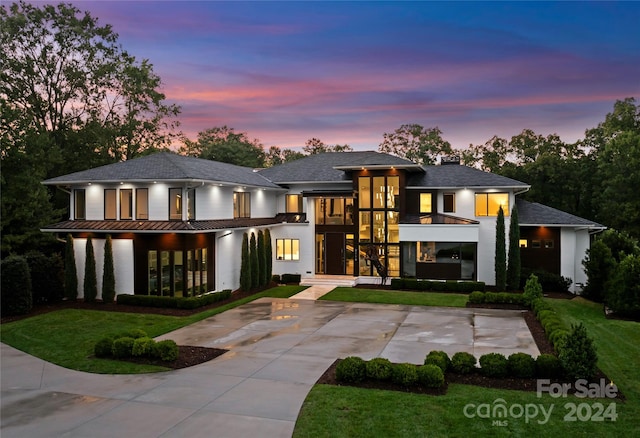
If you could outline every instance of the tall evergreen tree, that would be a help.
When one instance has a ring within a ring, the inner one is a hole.
[[[266,261],[265,246],[264,233],[261,229],[258,232],[257,244],[258,258],[259,271],[260,275],[259,282],[259,286],[266,286],[268,282],[266,269]]]
[[[104,303],[113,303],[115,296],[115,277],[113,255],[111,235],[107,235],[104,247],[104,263],[102,289],[102,299]]]
[[[76,300],[78,296],[78,288],[77,271],[75,259],[73,238],[71,234],[67,234],[65,248],[65,259],[64,270],[65,274],[64,281],[64,295],[67,300]]]
[[[271,280],[272,276],[272,264],[273,260],[272,251],[272,244],[271,237],[269,229],[265,229],[264,235],[265,241],[265,252],[266,268],[265,277],[268,285]]]
[[[511,212],[509,236],[509,246],[507,272],[507,284],[510,290],[517,290],[520,285],[521,262],[520,247],[519,243],[520,239],[520,233],[518,213],[517,206],[514,206]]]
[[[248,235],[246,232],[243,234],[241,260],[240,285],[241,289],[246,291],[251,289],[251,271],[249,253],[249,242]]]
[[[252,232],[250,237],[249,254],[251,270],[251,288],[257,288],[260,282],[259,259],[258,255],[256,238],[255,233]]]
[[[95,302],[97,295],[97,283],[96,264],[92,241],[91,236],[88,236],[86,244],[85,271],[83,287],[84,291],[84,302]]]
[[[506,288],[506,254],[505,231],[504,212],[501,205],[498,212],[496,224],[496,236],[495,259],[495,275],[496,287],[498,291],[504,291]]]

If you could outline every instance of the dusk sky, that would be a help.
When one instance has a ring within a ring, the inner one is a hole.
[[[348,144],[357,150],[377,150],[385,132],[392,132],[403,124],[416,123],[428,128],[438,126],[454,148],[484,143],[494,135],[509,138],[527,127],[544,136],[555,132],[567,143],[584,137],[584,131],[603,121],[617,99],[640,96],[640,2],[343,2],[99,1],[72,1],[80,10],[87,10],[103,24],[112,24],[123,48],[140,59],[148,58],[163,81],[167,101],[181,105],[181,129],[191,139],[205,129],[226,125],[260,140],[264,146],[300,147],[313,136],[328,144]]]

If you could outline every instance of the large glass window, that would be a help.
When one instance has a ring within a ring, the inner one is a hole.
[[[195,199],[196,197],[195,190],[191,190],[187,192],[187,220],[195,220]]]
[[[424,214],[427,213],[432,213],[432,193],[420,193],[420,213]]]
[[[116,189],[104,189],[104,220],[117,220],[117,196]]]
[[[302,195],[298,194],[291,194],[286,195],[285,209],[286,213],[303,213],[303,200]]]
[[[120,189],[120,219],[124,220],[128,220],[133,219],[133,211],[132,213],[133,205],[133,194],[132,189]]]
[[[371,203],[370,199],[371,195],[371,177],[359,177],[359,208],[364,209],[371,208]]]
[[[501,205],[505,216],[509,216],[509,197],[508,193],[475,193],[475,212],[476,216],[498,216],[499,208]]]
[[[296,261],[300,259],[300,243],[299,239],[276,239],[276,260],[287,260]]]
[[[148,204],[148,189],[144,188],[139,188],[141,189],[136,189],[136,219],[141,220],[145,220],[149,219]]]
[[[251,217],[251,198],[249,192],[234,192],[233,196],[234,208],[234,218],[247,218]]]
[[[75,189],[74,192],[74,219],[86,219],[86,198],[84,189]]]
[[[182,210],[183,206],[182,201],[182,189],[178,188],[169,188],[169,220],[182,220]]]
[[[320,198],[315,201],[316,221],[316,225],[353,225],[353,199],[349,198]]]

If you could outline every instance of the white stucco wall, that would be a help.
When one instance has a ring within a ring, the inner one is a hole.
[[[129,239],[112,239],[112,245],[114,264],[115,283],[116,294],[134,294],[134,257],[133,240]],[[76,238],[74,241],[74,252],[76,264],[78,283],[78,297],[83,299],[84,295],[83,285],[84,283],[85,269],[86,243],[87,239],[83,238]],[[98,293],[97,298],[101,299],[102,295],[102,282],[104,263],[104,249],[105,239],[92,239],[92,243],[96,264],[96,272]]]
[[[582,262],[586,256],[586,252],[590,247],[590,237],[587,229],[561,228],[561,270],[560,274],[565,277],[571,278],[573,282],[570,287],[570,291],[575,292],[580,292],[580,287],[576,284],[583,284],[587,282],[587,277],[583,267]]]

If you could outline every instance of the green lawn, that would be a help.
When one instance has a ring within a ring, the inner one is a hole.
[[[468,295],[464,294],[429,292],[415,292],[366,289],[343,287],[338,287],[319,299],[324,300],[373,303],[433,306],[464,307],[468,300]]]
[[[5,343],[35,356],[67,368],[95,373],[118,374],[146,373],[166,370],[166,368],[96,358],[92,357],[95,342],[105,335],[138,328],[144,330],[152,338],[201,320],[264,296],[286,298],[306,288],[298,286],[281,286],[264,291],[218,308],[202,312],[186,317],[178,317],[158,315],[67,309],[48,313],[1,325],[0,330],[0,340]]]
[[[350,436],[411,437],[539,436],[604,437],[637,436],[640,423],[640,324],[634,322],[607,320],[603,315],[601,306],[578,298],[573,300],[548,300],[567,322],[583,321],[590,335],[595,341],[599,355],[599,367],[615,382],[626,397],[626,402],[614,401],[617,415],[617,421],[589,421],[595,416],[586,416],[588,410],[595,412],[600,402],[606,409],[613,401],[606,399],[553,398],[546,394],[539,398],[535,393],[482,388],[468,385],[450,385],[447,395],[433,396],[325,385],[316,385],[307,397],[297,421],[293,437],[346,437]],[[503,399],[505,404],[517,414],[519,405],[533,410],[534,405],[552,410],[547,423],[539,424],[537,420],[544,421],[540,408],[538,417],[527,422],[525,417],[518,418],[508,417],[505,425],[493,425],[494,418],[470,418],[464,415],[465,405],[493,405],[502,403],[497,399]],[[576,412],[572,417],[577,421],[565,421],[565,416],[572,413],[566,403],[581,405],[581,421]]]

